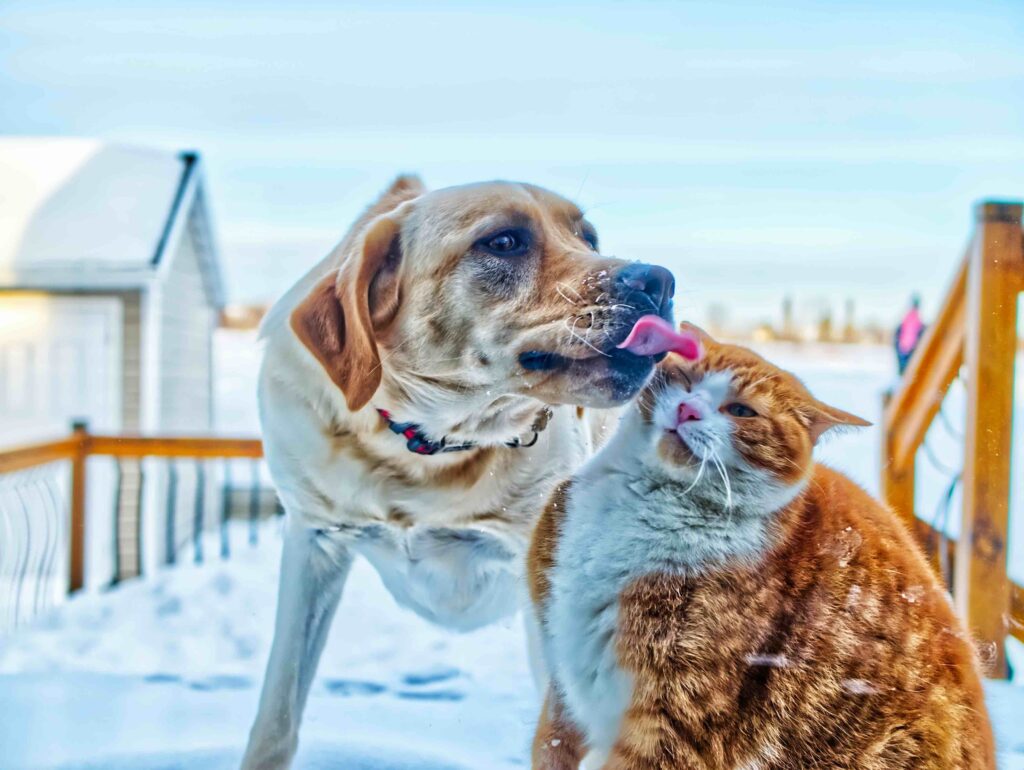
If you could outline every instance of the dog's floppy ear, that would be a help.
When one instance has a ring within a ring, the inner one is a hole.
[[[351,250],[352,246],[370,222],[382,215],[394,211],[404,202],[418,197],[427,191],[425,185],[417,175],[403,174],[395,178],[379,197],[364,210],[353,224],[338,248],[343,253],[347,253]]]
[[[310,350],[343,393],[350,411],[357,411],[367,404],[379,386],[382,376],[376,334],[394,319],[400,304],[398,272],[401,264],[400,226],[409,207],[402,205],[390,213],[376,218],[365,227],[339,269],[324,277],[291,315],[291,327],[301,342]]]

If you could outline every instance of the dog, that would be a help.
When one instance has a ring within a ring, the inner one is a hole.
[[[353,557],[367,558],[399,604],[444,627],[466,632],[516,612],[521,604],[525,553],[534,521],[556,483],[574,471],[598,446],[613,408],[632,398],[647,381],[657,359],[616,348],[642,315],[656,314],[671,321],[674,279],[665,268],[599,255],[597,233],[577,206],[554,193],[526,184],[496,182],[427,191],[417,177],[400,177],[360,217],[338,246],[274,305],[261,328],[265,349],[259,380],[260,413],[267,464],[287,514],[274,636],[257,714],[242,765],[247,770],[288,767],[295,753],[304,705]]]

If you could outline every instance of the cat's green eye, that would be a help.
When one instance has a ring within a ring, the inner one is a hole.
[[[738,402],[734,402],[729,404],[725,407],[725,411],[729,414],[736,417],[745,418],[758,417],[757,412],[744,404]]]

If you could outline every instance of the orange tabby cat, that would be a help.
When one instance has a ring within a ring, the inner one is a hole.
[[[611,442],[553,496],[537,527],[529,556],[531,588],[551,682],[535,740],[533,768],[576,769],[586,753],[586,768],[748,770],[824,768],[995,768],[993,743],[972,643],[923,557],[895,516],[842,474],[812,462],[812,446],[827,429],[866,422],[814,399],[797,379],[744,349],[704,339],[706,354],[694,364],[672,355],[623,420]]]

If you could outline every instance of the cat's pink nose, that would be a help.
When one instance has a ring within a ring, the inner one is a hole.
[[[690,421],[697,421],[703,419],[703,414],[699,404],[692,402],[682,402],[678,409],[677,420],[679,424]]]

